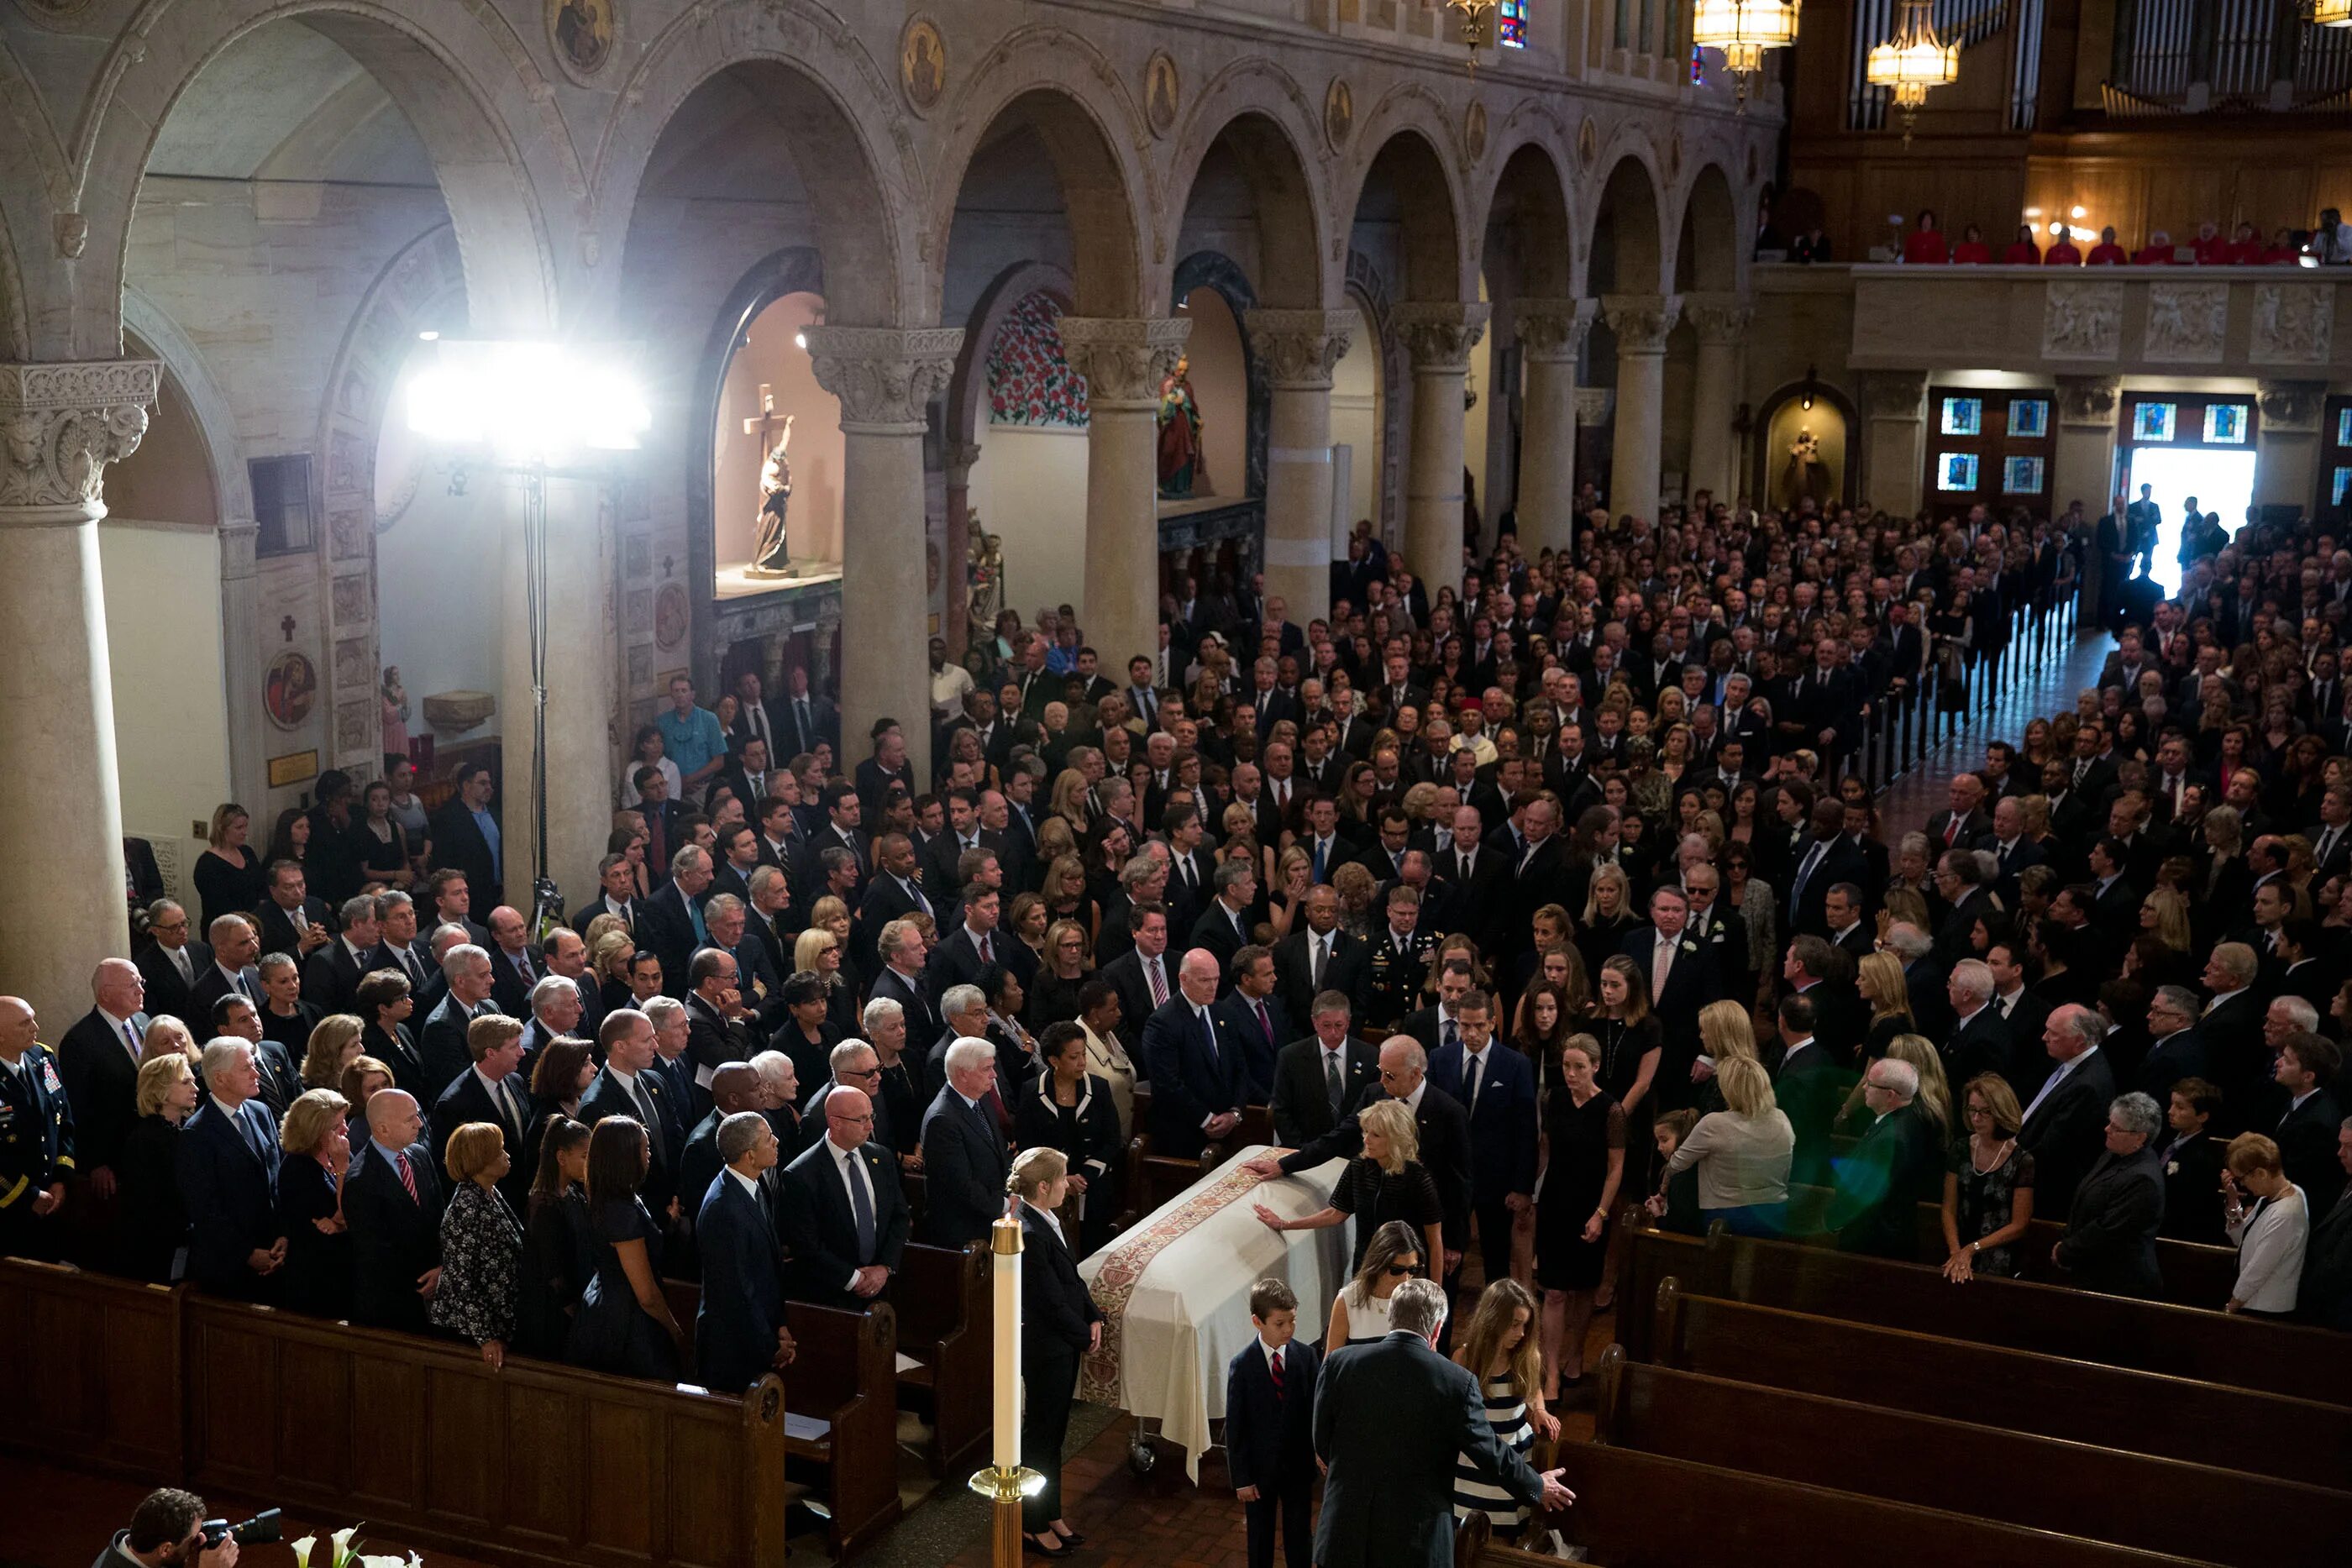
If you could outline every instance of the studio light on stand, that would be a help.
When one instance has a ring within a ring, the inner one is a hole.
[[[524,497],[523,556],[532,709],[533,901],[530,929],[535,936],[562,912],[562,894],[549,874],[546,735],[549,622],[547,482],[550,478],[604,482],[611,477],[606,454],[636,449],[650,423],[650,413],[629,365],[629,353],[619,346],[543,341],[437,339],[425,340],[417,351],[427,358],[409,382],[408,422],[411,431],[450,454],[458,465],[451,493],[463,494],[464,465],[469,461],[520,479]]]

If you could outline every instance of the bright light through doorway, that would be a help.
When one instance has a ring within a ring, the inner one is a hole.
[[[2160,507],[2161,524],[2152,577],[2167,590],[2178,590],[2181,574],[2178,559],[2184,501],[2193,496],[2201,513],[2218,513],[2224,531],[2232,538],[2242,525],[2252,497],[2255,455],[2252,452],[2137,447],[2132,453],[2127,494],[2136,500],[2143,483],[2153,486],[2151,498]]]

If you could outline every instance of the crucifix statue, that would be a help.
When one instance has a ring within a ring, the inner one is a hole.
[[[787,455],[793,416],[776,414],[772,387],[764,382],[760,387],[761,414],[742,420],[743,434],[761,435],[764,445],[772,434],[775,444],[765,452],[760,481],[763,498],[747,576],[756,578],[782,578],[790,575],[786,522],[792,479]]]

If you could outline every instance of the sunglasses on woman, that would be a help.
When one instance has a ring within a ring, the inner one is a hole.
[[[1418,1264],[1392,1264],[1385,1268],[1384,1272],[1388,1278],[1403,1278],[1412,1276],[1418,1272]]]

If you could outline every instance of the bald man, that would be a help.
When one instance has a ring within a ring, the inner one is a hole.
[[[782,1174],[780,1220],[790,1258],[786,1290],[791,1298],[856,1312],[880,1293],[900,1263],[911,1224],[892,1153],[872,1141],[872,1102],[862,1090],[837,1082],[824,1097],[825,1134],[794,1159]]]
[[[1177,993],[1148,1017],[1140,1038],[1145,1072],[1152,1086],[1152,1152],[1180,1158],[1198,1158],[1209,1144],[1226,1140],[1235,1129],[1246,1093],[1246,1071],[1243,1050],[1219,1030],[1213,1009],[1223,971],[1217,955],[1203,946],[1188,951],[1179,966]]]
[[[446,1192],[422,1137],[423,1117],[417,1100],[404,1091],[380,1090],[367,1102],[367,1142],[354,1152],[344,1186],[343,1211],[352,1243],[354,1287],[352,1322],[424,1334],[429,1331],[426,1310],[440,1276],[439,1229]]]
[[[143,1010],[144,978],[133,963],[110,957],[98,964],[91,977],[92,1009],[68,1030],[59,1042],[56,1064],[76,1122],[79,1174],[88,1178],[93,1194],[104,1199],[112,1197],[114,1170],[130,1131],[137,1121],[136,1080],[149,1015]],[[208,1016],[184,1019],[199,1040],[211,1036]]]
[[[0,1253],[52,1261],[63,1254],[58,1216],[66,1202],[65,1178],[76,1169],[76,1132],[72,1112],[54,1060],[37,1041],[37,1021],[32,1006],[16,997],[0,997],[0,1118],[6,1120],[5,1136],[0,1138]]]

